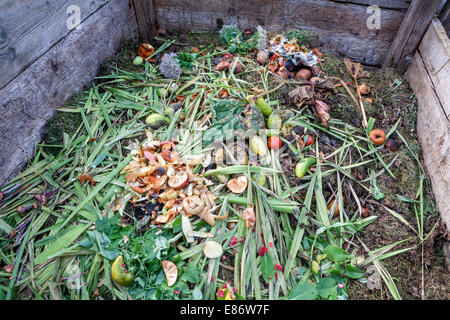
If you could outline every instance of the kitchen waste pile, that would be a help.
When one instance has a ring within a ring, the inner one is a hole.
[[[220,35],[223,47],[168,52],[176,41],[167,41],[156,50],[151,44],[141,44],[133,63],[137,72],[116,69],[111,75],[99,77],[96,85],[84,93],[79,104],[58,111],[81,114],[82,122],[73,135],[64,134],[62,143],[52,155],[41,144],[27,168],[2,189],[1,198],[1,298],[90,299],[346,299],[352,281],[371,282],[362,269],[373,263],[393,298],[400,298],[395,283],[383,267],[382,260],[397,253],[397,242],[383,248],[368,248],[357,236],[378,217],[370,213],[369,202],[373,204],[384,197],[375,183],[378,176],[392,174],[390,169],[396,158],[387,163],[382,149],[395,148],[397,143],[392,137],[398,123],[387,132],[376,128],[375,119],[366,117],[365,107],[370,101],[370,88],[362,81],[371,75],[357,63],[345,60],[352,82],[330,77],[322,70],[323,56],[319,49],[308,47],[307,35],[299,29],[271,36],[261,27],[243,33],[233,25],[222,27]],[[355,124],[329,116],[333,107],[326,100],[340,89],[354,101]],[[354,176],[353,169],[369,167],[365,176]],[[409,225],[393,208],[384,207],[388,212]],[[328,137],[328,145],[318,141],[321,136]],[[422,199],[411,199],[419,209]]]

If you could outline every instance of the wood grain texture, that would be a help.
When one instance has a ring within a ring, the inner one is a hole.
[[[438,19],[434,19],[430,25],[418,49],[424,63],[430,79],[440,103],[441,106],[447,118],[450,119],[450,41],[441,23]]]
[[[442,1],[440,0],[413,0],[389,50],[384,61],[383,66],[387,67],[388,66],[396,65],[400,71],[405,72],[421,40],[431,21],[440,8]]]
[[[331,1],[342,3],[350,3],[363,5],[370,6],[377,6],[381,8],[392,9],[406,10],[408,9],[411,2],[411,0],[333,0]]]
[[[142,42],[147,42],[155,35],[156,31],[156,18],[153,0],[131,0],[134,6],[134,9],[136,13],[136,17],[139,29],[140,38]]]
[[[448,0],[444,6],[441,11],[439,15],[439,18],[448,36],[450,36],[450,1]]]
[[[450,193],[450,122],[441,104],[448,101],[442,101],[442,90],[448,91],[448,82],[446,87],[436,86],[436,78],[447,79],[450,75],[450,70],[442,68],[436,74],[433,70],[443,59],[430,56],[428,48],[426,51],[426,57],[421,55],[421,50],[417,51],[405,75],[417,98],[418,106],[417,133],[423,152],[424,163],[432,184],[433,191],[439,211],[449,230],[450,230],[450,203],[447,198]],[[424,46],[430,44],[429,35],[435,32],[431,25],[423,41]],[[429,59],[435,62],[430,63]]]
[[[371,14],[367,12],[367,6],[351,3],[344,4],[340,2],[325,0],[251,0],[247,1],[229,0],[224,1],[216,0],[200,0],[196,1],[180,0],[155,0],[156,15],[159,26],[168,30],[216,30],[223,24],[236,23],[240,29],[255,28],[259,24],[270,30],[286,30],[292,28],[303,29],[315,33],[314,45],[321,47],[322,51],[342,55],[369,65],[380,65],[403,19],[405,11],[381,9],[381,30],[370,30],[367,26],[367,20]]]
[[[65,38],[60,41],[0,91],[0,140],[3,144],[0,156],[0,186],[19,171],[29,158],[33,157],[35,143],[41,140],[44,132],[44,126],[54,113],[55,108],[61,107],[70,96],[81,91],[84,87],[90,84],[102,61],[115,53],[122,39],[136,39],[138,35],[136,19],[128,0],[115,0],[109,2],[87,18],[82,24],[80,29],[74,29]]]
[[[70,5],[74,5],[80,8],[80,14],[81,22],[86,19],[104,5],[111,0],[54,0],[50,1],[42,0],[24,0],[20,1],[10,0],[5,0],[0,7],[0,89],[50,49],[56,43],[62,39],[71,31],[68,26],[67,21],[72,22],[74,17],[71,12],[66,12]]]

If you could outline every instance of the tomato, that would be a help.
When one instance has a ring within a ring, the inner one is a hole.
[[[280,138],[276,136],[273,136],[268,139],[268,144],[269,148],[273,150],[277,150],[281,148],[282,144],[282,142]]]
[[[314,143],[314,138],[310,135],[308,135],[305,142],[305,147],[310,145]]]

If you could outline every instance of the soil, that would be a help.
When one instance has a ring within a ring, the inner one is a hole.
[[[422,273],[422,248],[416,240],[409,240],[395,249],[417,246],[416,248],[381,261],[394,280],[403,299],[450,299],[450,279],[446,264],[446,259],[442,248],[448,233],[439,221],[439,213],[436,208],[429,180],[425,178],[424,187],[424,210],[425,214],[424,235],[429,235],[423,247],[424,269]],[[366,83],[372,92],[366,97],[372,99],[372,103],[366,103],[367,118],[374,117],[378,128],[388,131],[400,119],[398,130],[405,139],[410,149],[420,155],[421,151],[416,134],[416,124],[417,102],[414,95],[403,78],[394,68],[370,69],[371,77],[367,79],[360,79],[360,83]],[[397,195],[414,199],[419,186],[419,165],[396,133],[392,137],[398,145],[398,150],[384,150],[387,164],[396,156],[399,156],[391,168],[396,179],[385,173],[378,177],[376,182],[384,196],[380,203],[402,215],[413,227],[417,226],[413,203],[402,202]],[[396,218],[391,215],[355,184],[354,188],[364,207],[367,207],[369,215],[375,215],[379,217],[358,235],[365,245],[373,249],[408,238],[417,239],[416,234]],[[360,125],[359,114],[353,102],[342,88],[338,88],[336,94],[330,94],[326,102],[332,107],[331,116],[356,126]],[[69,116],[65,113],[57,114],[48,124],[48,133],[44,140],[49,145],[62,144],[62,132],[73,133],[81,122],[80,115]],[[170,38],[176,37],[178,42],[186,45],[173,45],[168,51],[185,51],[191,47],[205,48],[221,46],[217,33],[202,32],[185,34],[170,34]],[[99,72],[99,76],[109,74],[113,68],[135,71],[140,69],[131,63],[135,56],[139,44],[125,43],[122,47],[118,55],[111,60],[105,61]],[[351,281],[349,287],[349,299],[393,299],[384,285],[380,290],[369,290],[367,285],[357,281]],[[341,78],[346,82],[351,82],[342,59],[325,54],[322,63],[323,70],[327,75]],[[357,209],[349,188],[345,187],[343,191],[345,207],[350,213]],[[333,150],[338,142],[332,137],[321,133],[317,138],[324,147],[323,151],[327,152],[326,145]],[[233,282],[233,271],[221,267],[220,278]],[[293,167],[295,163],[286,163],[286,170],[292,178],[291,187],[300,183],[293,176]],[[356,176],[366,177],[368,168],[359,168],[351,173]],[[220,262],[230,267],[234,267],[233,256],[229,256]],[[336,184],[332,176],[324,180],[324,186]],[[151,43],[155,48],[161,45],[163,41],[155,41]],[[74,96],[65,104],[70,105],[78,96]],[[360,242],[354,239],[355,246],[362,248]],[[48,152],[55,151],[49,146]],[[353,151],[355,158],[359,153]],[[424,285],[422,294],[422,277]],[[347,248],[351,251],[355,248]]]

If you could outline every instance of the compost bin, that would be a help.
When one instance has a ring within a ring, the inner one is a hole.
[[[290,0],[215,1],[136,0],[6,1],[0,5],[0,136],[3,146],[0,156],[1,299],[219,299],[449,299],[449,285],[450,155],[449,40],[450,2],[415,0]]]

